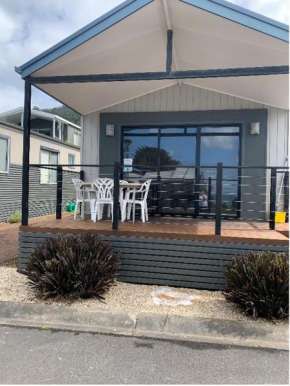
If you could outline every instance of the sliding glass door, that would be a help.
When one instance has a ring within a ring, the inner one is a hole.
[[[209,166],[214,166],[219,162],[223,163],[224,166],[239,166],[240,162],[240,131],[239,127],[229,127],[202,127],[200,133],[200,173],[203,179],[209,182],[210,198],[208,209],[208,213],[215,213],[216,183],[216,168],[209,168]],[[238,212],[238,188],[239,174],[238,169],[225,169],[223,171],[223,181],[222,214],[228,216],[237,216]]]
[[[209,167],[221,162],[226,166],[238,166],[240,162],[240,128],[236,126],[189,126],[165,127],[123,127],[122,146],[122,153],[123,161],[126,166],[124,170],[124,179],[144,181],[149,178],[153,180],[153,190],[149,205],[153,212],[161,214],[188,215],[209,215],[215,213],[216,175],[216,169]],[[238,169],[225,169],[223,185],[223,214],[231,216],[237,216],[238,188]],[[207,196],[208,203],[200,208],[200,194]]]

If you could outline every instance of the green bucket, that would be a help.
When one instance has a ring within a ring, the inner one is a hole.
[[[75,210],[75,203],[72,202],[68,204],[67,207],[67,212],[74,212]]]

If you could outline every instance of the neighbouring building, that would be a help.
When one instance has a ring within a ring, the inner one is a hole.
[[[22,186],[23,128],[17,125],[0,120],[0,223],[5,222],[14,211],[21,210],[21,196]],[[79,176],[79,168],[73,166],[80,164],[80,147],[43,134],[41,132],[32,131],[31,138],[30,164],[49,164],[53,165],[60,164],[72,165],[64,168],[64,205],[75,198],[74,188],[71,179],[75,176]],[[55,210],[56,196],[56,171],[52,169],[31,167],[30,170],[30,213],[31,217],[36,217],[47,214],[52,214]]]
[[[59,139],[59,140],[80,147],[81,130],[80,126],[68,121],[60,116],[46,112],[36,109],[32,109],[31,114],[31,131],[39,133],[52,138]],[[0,120],[17,125],[23,127],[23,119],[24,115],[23,110],[23,106],[15,109],[0,113]]]

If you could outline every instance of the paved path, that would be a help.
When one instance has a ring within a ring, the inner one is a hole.
[[[288,384],[288,355],[286,351],[240,348],[236,348],[229,346],[202,344],[191,342],[167,341],[82,333],[64,332],[7,327],[2,326],[0,330],[0,375],[1,383],[42,384]]]
[[[0,264],[4,263],[17,258],[18,256],[18,235],[20,223],[13,224],[5,223],[0,223]],[[56,216],[54,214],[36,218],[34,218],[29,220],[29,224],[33,225],[39,222],[44,222],[53,220]],[[63,217],[67,217],[72,216],[64,212]]]
[[[0,224],[0,264],[8,261],[17,258],[18,254],[18,238],[19,224]]]

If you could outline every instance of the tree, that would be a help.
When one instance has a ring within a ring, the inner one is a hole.
[[[173,159],[170,154],[166,150],[162,149],[159,150],[157,147],[143,146],[136,151],[134,156],[133,163],[135,165],[154,166],[158,166],[159,162],[159,156],[160,158],[160,164],[163,165],[177,165],[175,166],[181,165],[179,161]]]

